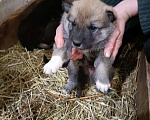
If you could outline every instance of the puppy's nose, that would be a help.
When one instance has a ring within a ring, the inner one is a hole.
[[[81,42],[79,41],[73,41],[73,45],[77,47],[79,47],[81,44]]]

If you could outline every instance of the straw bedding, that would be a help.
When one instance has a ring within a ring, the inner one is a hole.
[[[5,120],[10,119],[18,120],[16,119],[41,120],[102,120],[132,120],[136,119],[136,107],[135,100],[136,88],[136,84],[135,79],[137,70],[135,68],[130,72],[126,75],[126,71],[130,70],[126,67],[130,67],[137,58],[137,51],[134,59],[130,60],[130,62],[126,63],[124,67],[116,69],[116,74],[113,80],[112,85],[113,94],[108,95],[104,95],[99,93],[94,89],[94,85],[89,86],[83,91],[85,97],[82,97],[79,99],[76,98],[76,90],[74,90],[68,95],[61,93],[62,87],[66,84],[68,76],[66,68],[62,68],[55,74],[50,76],[43,74],[43,65],[44,67],[43,58],[44,53],[49,59],[51,56],[52,50],[35,50],[31,52],[28,51],[20,45],[19,41],[15,46],[12,47],[7,50],[1,50],[0,53],[0,118]],[[122,79],[126,76],[125,81]],[[122,60],[120,64],[124,64]],[[127,47],[130,49],[131,45]],[[127,56],[124,54],[123,58]]]

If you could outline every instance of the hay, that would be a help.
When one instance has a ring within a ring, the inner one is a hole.
[[[111,120],[109,119],[118,120],[120,119],[125,120],[132,120],[136,119],[136,107],[135,102],[136,84],[134,80],[136,73],[136,69],[132,70],[132,71],[126,79],[122,86],[120,96],[117,92],[118,83],[120,84],[120,76],[117,72],[112,83],[113,87],[114,94],[108,95],[104,95],[99,93],[95,91],[94,86],[87,87],[83,92],[84,92],[85,97],[81,97],[80,99],[76,98],[76,91],[74,90],[68,95],[61,93],[62,88],[66,83],[68,78],[66,69],[62,68],[54,75],[50,76],[43,74],[43,65],[44,67],[43,58],[44,53],[50,58],[52,50],[34,50],[33,52],[29,52],[20,45],[20,43],[18,43],[11,48],[7,50],[1,50],[0,53],[0,114],[0,118],[5,120],[9,119],[13,119],[15,120],[20,119],[24,120],[26,119],[30,119],[45,120],[43,119],[52,120]]]

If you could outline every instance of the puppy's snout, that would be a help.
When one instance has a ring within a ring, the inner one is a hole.
[[[77,47],[79,47],[81,44],[81,42],[79,41],[73,41],[73,45]]]

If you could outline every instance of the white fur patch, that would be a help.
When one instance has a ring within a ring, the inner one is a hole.
[[[66,89],[62,89],[62,91],[64,94],[68,94],[68,93]]]
[[[52,56],[51,60],[45,65],[43,69],[45,70],[43,72],[46,74],[51,74],[56,73],[57,69],[58,70],[61,66],[62,68],[63,62],[60,56]]]
[[[100,81],[96,81],[96,88],[100,91],[104,93],[106,93],[110,87],[110,86],[109,82],[108,84],[101,83]]]

